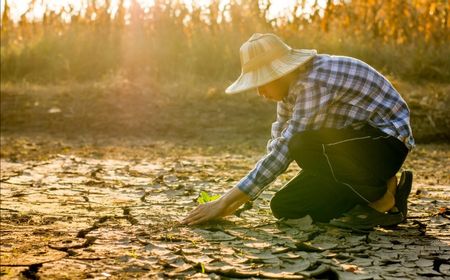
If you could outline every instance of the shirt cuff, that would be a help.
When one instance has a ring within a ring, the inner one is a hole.
[[[252,201],[256,199],[262,191],[262,188],[252,182],[249,178],[245,177],[237,184],[238,189],[240,190],[249,196]]]

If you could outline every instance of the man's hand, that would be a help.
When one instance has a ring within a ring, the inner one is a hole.
[[[216,200],[200,205],[195,209],[181,222],[182,224],[191,225],[197,224],[205,222],[225,216],[234,213],[239,207],[250,199],[249,196],[244,193],[235,187],[229,191],[220,198]]]
[[[227,206],[221,199],[219,199],[203,204],[201,204],[188,215],[182,222],[183,224],[192,225],[197,224],[218,218],[224,216]]]

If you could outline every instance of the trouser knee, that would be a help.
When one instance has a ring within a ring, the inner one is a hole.
[[[275,218],[279,219],[283,217],[282,213],[281,206],[283,202],[277,194],[275,194],[272,198],[270,202],[270,206],[272,213]]]

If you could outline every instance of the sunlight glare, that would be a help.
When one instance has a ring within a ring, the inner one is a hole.
[[[29,7],[32,1],[30,0],[17,0],[13,1],[7,1],[10,8],[10,16],[13,21],[18,22],[21,16],[25,14],[28,20],[41,20],[45,12],[49,11],[53,11],[57,13],[64,9],[63,17],[65,21],[70,21],[70,10],[74,14],[79,13],[84,14],[85,10],[89,3],[89,0],[44,0],[40,2],[43,4],[35,4],[32,10],[30,12]],[[263,5],[270,1],[271,5],[269,11],[269,18],[284,17],[288,15],[292,15],[293,10],[298,0],[289,0],[281,1],[271,0],[262,1],[262,5]],[[212,0],[181,0],[191,12],[193,8],[203,8],[207,7],[211,4]],[[155,0],[136,0],[136,1],[140,7],[147,11],[155,4]],[[114,17],[118,9],[121,0],[111,0],[108,12]],[[300,11],[303,14],[311,13],[311,7],[316,0],[306,0],[306,4],[304,10]],[[231,0],[219,0],[219,9],[224,10],[230,1]],[[132,0],[123,0],[123,7],[128,10],[132,4]],[[106,0],[95,0],[96,6],[102,6],[106,5]],[[318,0],[317,3],[319,7],[323,7],[326,3],[327,0]],[[0,0],[2,11],[1,16],[3,16],[3,10],[6,0]]]

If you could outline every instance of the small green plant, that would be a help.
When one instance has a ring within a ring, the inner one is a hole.
[[[201,267],[201,273],[205,274],[205,267],[204,263],[200,263]]]
[[[199,204],[203,204],[212,201],[217,200],[220,196],[221,195],[216,195],[210,196],[207,192],[203,191],[201,191],[197,200]]]
[[[138,259],[138,255],[136,249],[132,249],[128,252],[128,256],[136,259],[137,257]]]

